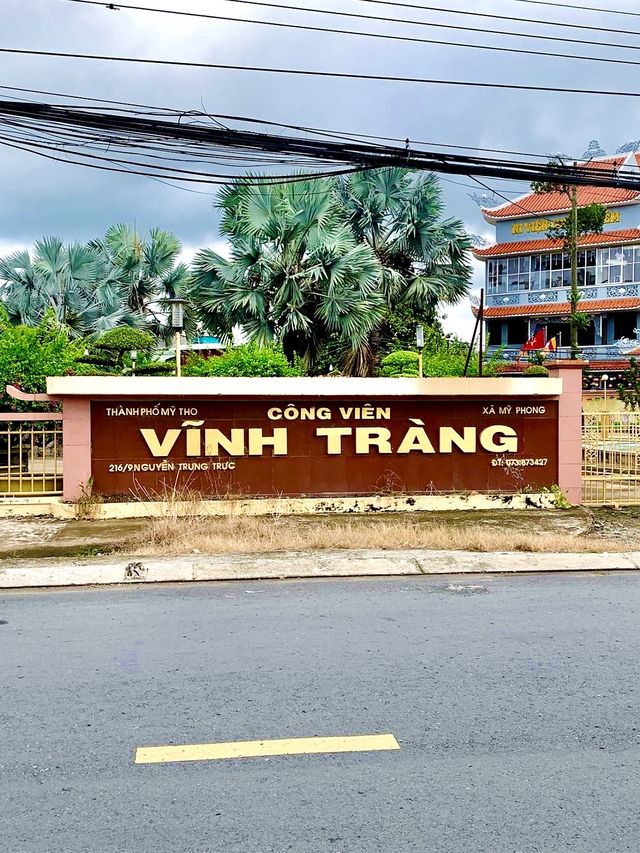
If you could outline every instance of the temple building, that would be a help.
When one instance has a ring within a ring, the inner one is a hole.
[[[513,360],[537,327],[544,327],[547,341],[555,337],[561,356],[569,353],[570,333],[568,320],[570,312],[569,293],[571,282],[570,257],[562,248],[562,241],[548,238],[546,233],[551,223],[569,214],[569,202],[566,194],[559,192],[537,194],[530,192],[512,201],[482,211],[486,220],[496,227],[496,245],[474,249],[475,256],[486,262],[484,320],[490,352],[503,345],[505,359]],[[581,294],[578,310],[589,317],[588,327],[578,332],[582,353],[595,371],[619,371],[627,367],[629,356],[640,354],[640,191],[597,187],[578,187],[578,206],[599,203],[608,209],[603,233],[588,235],[580,239],[578,257],[578,282]],[[591,168],[623,169],[626,175],[636,172],[640,178],[640,151],[627,154],[597,158],[581,165]]]

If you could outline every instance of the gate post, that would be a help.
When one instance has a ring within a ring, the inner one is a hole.
[[[91,477],[91,406],[89,398],[80,398],[76,399],[68,397],[64,399],[63,406],[63,500],[69,502],[76,502],[80,496],[83,488],[87,487]]]
[[[559,402],[558,447],[558,484],[572,506],[581,504],[582,482],[582,372],[589,362],[582,360],[566,360],[550,361],[545,365],[548,369],[550,377],[563,379],[563,387]]]

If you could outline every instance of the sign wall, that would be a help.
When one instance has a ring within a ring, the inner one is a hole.
[[[209,496],[325,496],[466,491],[516,492],[551,485],[558,482],[558,404],[556,400],[524,400],[408,399],[378,400],[366,405],[359,400],[201,400],[157,403],[153,401],[92,402],[92,473],[97,494],[161,498],[168,490],[193,490]]]

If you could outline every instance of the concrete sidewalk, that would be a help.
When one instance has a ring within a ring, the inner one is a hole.
[[[569,510],[497,511],[426,513],[413,515],[417,524],[445,523],[454,529],[471,523],[481,529],[497,529],[517,532],[535,530],[541,539],[559,532],[575,540],[596,538],[613,544],[608,553],[536,553],[527,551],[497,552],[416,549],[378,550],[308,550],[303,546],[296,550],[250,553],[210,554],[194,551],[178,556],[136,556],[149,522],[145,519],[69,521],[50,518],[22,518],[0,519],[0,589],[83,585],[224,580],[399,575],[631,570],[640,568],[640,508],[629,508],[621,510],[576,508]],[[317,517],[299,518],[296,524],[312,526]],[[339,515],[335,520],[352,521]]]
[[[89,585],[175,582],[385,576],[448,574],[465,574],[553,572],[596,572],[640,569],[640,551],[591,554],[569,553],[529,553],[404,550],[390,551],[348,551],[282,552],[263,555],[188,555],[176,558],[120,558],[17,560],[0,566],[0,588],[8,589]]]

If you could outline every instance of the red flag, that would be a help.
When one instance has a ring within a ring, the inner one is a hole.
[[[525,352],[533,350],[545,349],[545,332],[544,327],[541,327],[536,330],[534,334],[521,348],[521,352]]]

